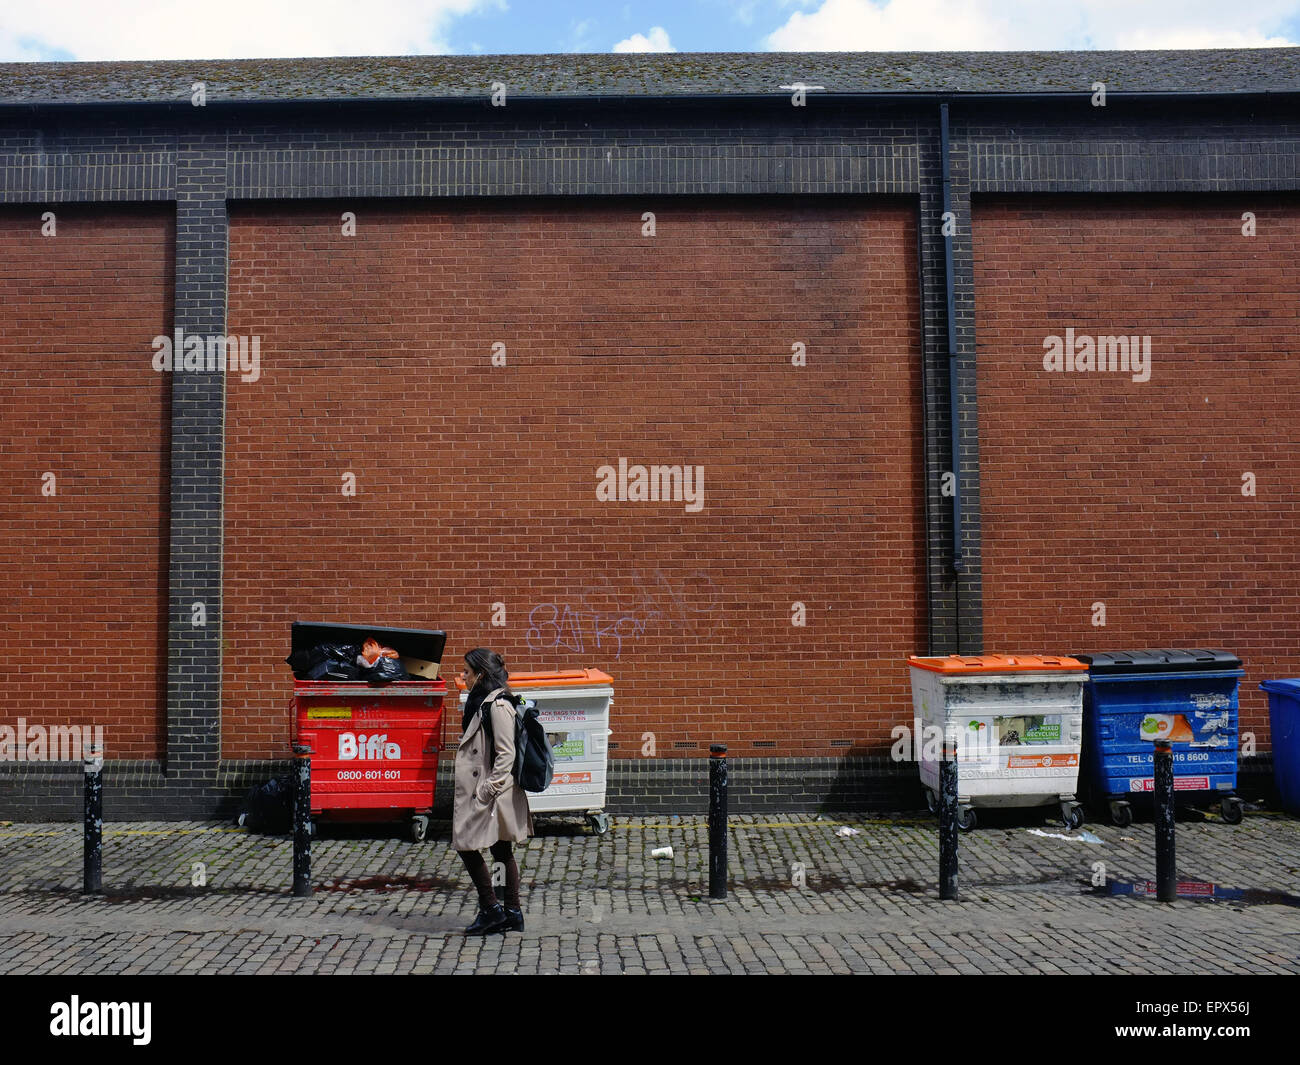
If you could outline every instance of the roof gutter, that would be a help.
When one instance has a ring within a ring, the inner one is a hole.
[[[509,105],[539,106],[565,103],[626,108],[629,104],[668,105],[702,105],[771,103],[789,97],[787,91],[779,89],[770,92],[727,94],[553,94],[508,96]],[[456,105],[465,106],[489,106],[490,94],[486,88],[481,96],[410,96],[267,98],[236,99],[209,97],[202,110],[268,109],[281,108]],[[942,91],[839,93],[806,90],[806,97],[848,104],[921,104],[952,101],[987,103],[1075,100],[1091,96],[1090,88],[1070,91],[975,93],[947,90]],[[28,101],[0,100],[0,112],[83,111],[137,109],[185,112],[199,110],[186,99],[176,100],[120,100]],[[1189,101],[1262,102],[1300,98],[1300,87],[1295,89],[1252,91],[1107,91],[1107,100],[1146,102]]]

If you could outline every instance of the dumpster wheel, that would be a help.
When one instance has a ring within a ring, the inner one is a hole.
[[[970,831],[976,827],[977,821],[977,817],[974,809],[970,806],[959,806],[957,816],[957,824],[959,829],[963,831]]]
[[[1220,808],[1222,819],[1228,824],[1233,825],[1240,824],[1243,819],[1244,805],[1240,798],[1233,796],[1226,796],[1221,801]]]
[[[1073,830],[1081,828],[1085,822],[1085,817],[1082,805],[1074,801],[1063,801],[1061,804],[1062,820],[1067,829]]]
[[[412,815],[408,828],[409,834],[412,841],[417,843],[424,842],[427,837],[429,825],[429,817],[425,815],[417,815]]]
[[[1110,802],[1110,816],[1113,824],[1118,827],[1127,827],[1132,824],[1133,816],[1131,804],[1126,801],[1119,800]]]
[[[589,826],[593,828],[597,835],[602,835],[606,834],[611,826],[611,820],[608,814],[602,812],[593,814],[591,813],[586,814],[586,821]]]
[[[927,808],[931,814],[937,814],[939,805],[937,796],[935,792],[929,788],[925,788],[925,800]]]

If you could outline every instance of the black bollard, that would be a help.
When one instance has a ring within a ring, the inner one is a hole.
[[[311,819],[311,748],[294,744],[296,776],[294,803],[293,896],[306,897],[312,895],[310,841]]]
[[[727,895],[727,788],[728,784],[726,754],[727,748],[725,744],[711,744],[710,749],[709,857],[710,897],[716,899],[725,899]]]
[[[1177,881],[1175,851],[1175,822],[1173,754],[1168,740],[1159,740],[1155,742],[1154,759],[1155,842],[1156,860],[1157,899],[1163,902],[1174,902],[1177,897]]]
[[[939,873],[939,897],[944,900],[955,900],[958,896],[958,774],[956,741],[945,739],[939,769],[939,850],[940,854]]]
[[[83,757],[84,783],[83,888],[83,894],[102,894],[102,779],[103,757],[98,744],[91,744]]]

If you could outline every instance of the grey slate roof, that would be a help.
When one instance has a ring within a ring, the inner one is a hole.
[[[1088,93],[1093,82],[1104,81],[1108,92],[1300,92],[1300,48],[1183,51],[719,53],[477,55],[352,58],[0,64],[0,104],[75,103],[188,103],[192,82],[204,81],[209,104],[240,101],[326,101],[405,98],[438,99],[486,97],[494,80],[506,84],[510,98],[741,96],[790,92],[780,87],[801,82],[825,94]]]

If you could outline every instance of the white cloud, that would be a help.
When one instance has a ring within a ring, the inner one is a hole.
[[[1295,44],[1277,31],[1298,13],[1294,0],[1240,0],[1228,5],[1219,0],[1081,0],[1068,5],[1029,0],[824,0],[813,11],[797,11],[765,40],[768,47],[778,51],[963,51],[1101,48],[1190,48],[1275,46]]]
[[[657,26],[651,29],[648,36],[637,33],[615,44],[612,50],[617,53],[673,52],[677,50],[671,43],[667,32],[663,27]]]
[[[591,32],[595,23],[591,20],[586,19],[582,20],[571,20],[570,25],[570,32],[567,41],[561,42],[565,51],[571,53],[593,52],[599,49],[592,47]]]
[[[1282,36],[1272,36],[1259,31],[1243,31],[1218,29],[1162,27],[1158,28],[1143,28],[1118,35],[1115,46],[1122,49],[1186,49],[1276,47],[1292,46],[1296,43]]]
[[[452,51],[447,34],[455,18],[480,10],[507,10],[505,0],[367,0],[363,6],[349,0],[222,0],[220,4],[161,0],[47,0],[28,4],[8,3],[0,17],[0,61],[45,58],[53,49],[79,60],[203,59],[379,55],[444,54]]]

